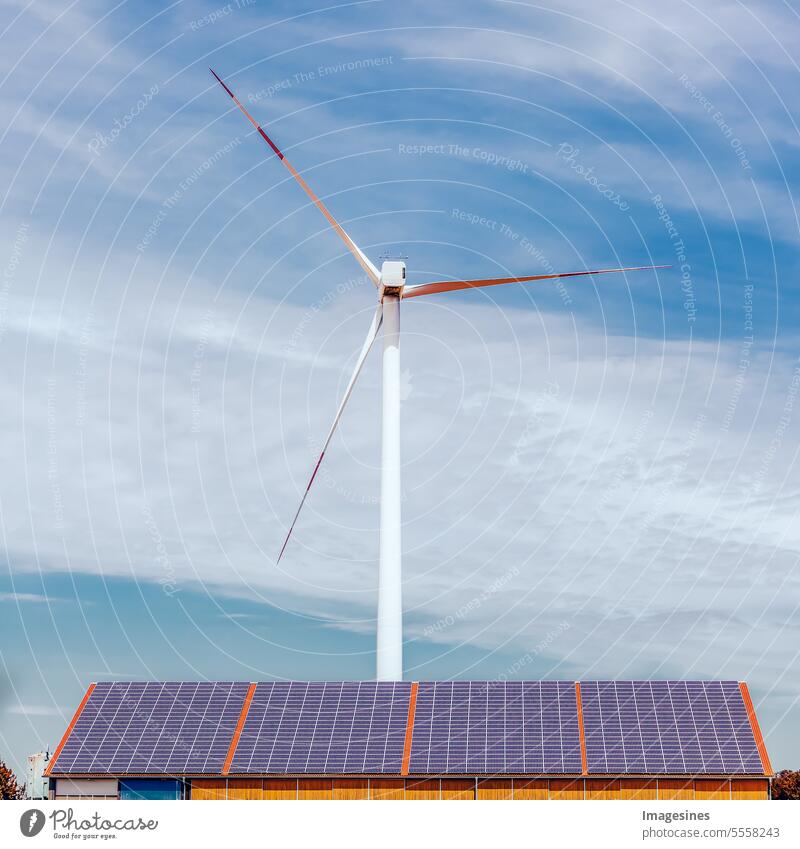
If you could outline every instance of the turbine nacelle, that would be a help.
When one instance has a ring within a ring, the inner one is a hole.
[[[401,297],[405,285],[406,275],[406,266],[404,262],[395,260],[390,260],[382,263],[378,285],[379,295],[381,302],[386,295],[393,295]]]

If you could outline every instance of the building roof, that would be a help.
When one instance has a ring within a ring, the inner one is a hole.
[[[746,684],[733,681],[460,681],[452,682],[103,682],[90,685],[48,767],[50,775],[439,775],[450,774],[473,775],[770,775],[772,771]]]

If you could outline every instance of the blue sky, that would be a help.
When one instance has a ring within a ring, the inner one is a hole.
[[[0,67],[3,102],[0,325],[1,378],[0,748],[18,767],[27,752],[54,746],[89,681],[111,678],[358,678],[372,675],[378,514],[377,361],[368,363],[286,559],[276,567],[275,555],[366,330],[375,295],[354,260],[212,79],[209,64],[224,77],[372,259],[389,250],[407,253],[410,282],[671,262],[668,271],[452,294],[409,301],[403,312],[403,424],[407,666],[410,677],[725,677],[749,681],[776,767],[798,766],[799,577],[797,216],[794,194],[798,171],[796,12],[784,3],[577,3],[265,3],[76,3],[38,1],[2,5]]]

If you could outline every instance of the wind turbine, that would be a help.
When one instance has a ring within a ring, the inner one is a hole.
[[[662,268],[668,266],[645,266],[502,278],[444,281],[406,286],[406,267],[403,261],[383,261],[380,271],[355,243],[259,124],[254,119],[222,79],[210,68],[215,78],[321,212],[372,281],[377,291],[377,307],[355,366],[279,554],[278,561],[282,558],[298,518],[361,370],[381,327],[383,331],[382,380],[382,432],[379,569],[377,631],[377,680],[400,681],[403,675],[402,649],[401,498],[400,439],[400,303],[410,298],[465,289],[524,282]]]

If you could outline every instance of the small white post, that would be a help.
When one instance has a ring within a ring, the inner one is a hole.
[[[377,638],[377,681],[400,681],[403,676],[402,649],[403,645],[402,622],[401,519],[400,434],[400,362],[399,358],[400,314],[400,300],[398,296],[385,296],[383,302],[382,416],[382,450]]]

